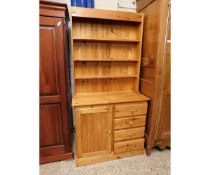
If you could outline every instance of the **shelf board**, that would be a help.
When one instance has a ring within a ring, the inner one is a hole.
[[[92,76],[88,75],[90,76],[75,76],[75,79],[99,79],[114,78],[137,78],[137,75],[102,75],[98,76],[94,75]]]
[[[131,43],[139,43],[140,41],[141,40],[136,40],[122,39],[104,39],[90,38],[77,38],[73,37],[73,40],[76,41],[92,41],[107,42],[123,42],[128,43],[126,42]]]
[[[76,59],[73,61],[106,61],[121,62],[137,62],[140,60],[134,59]]]
[[[69,10],[71,14],[73,19],[75,18],[84,19],[82,18],[89,19],[107,20],[123,21],[134,22],[135,22],[139,23],[143,21],[143,14],[141,13],[139,13],[126,12],[118,11],[103,10],[99,9],[85,8],[75,7],[70,7]]]
[[[116,103],[135,102],[139,102],[147,100],[151,100],[149,98],[137,92],[130,92],[122,91],[120,92],[113,92],[95,93],[94,92],[88,93],[84,93],[73,96],[72,103],[73,106],[94,105],[99,104],[109,104]]]

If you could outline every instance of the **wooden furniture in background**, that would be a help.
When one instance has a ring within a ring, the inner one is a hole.
[[[139,13],[120,12],[92,9],[74,8],[70,8],[71,16],[72,55],[74,90],[74,94],[72,104],[75,110],[76,130],[76,141],[77,157],[76,161],[77,165],[82,165],[120,158],[144,153],[144,134],[147,109],[147,104],[148,98],[138,92],[141,57],[141,51],[143,24],[143,14]]]
[[[71,103],[69,93],[68,60],[67,36],[66,29],[66,22],[68,22],[67,13],[67,7],[65,4],[48,2],[44,1],[40,1],[40,163],[44,163],[66,159],[72,158],[73,155],[71,145],[72,144],[71,127],[70,123],[71,121],[70,109]]]
[[[170,7],[169,0],[137,0],[137,11],[144,13],[144,31],[142,47],[142,62],[141,67],[140,88],[141,92],[151,98],[148,108],[148,113],[146,129],[146,150],[149,155],[154,146],[158,146],[162,149],[166,147],[170,147]]]

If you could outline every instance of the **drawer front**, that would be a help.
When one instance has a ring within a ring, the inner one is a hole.
[[[137,138],[141,137],[145,137],[144,136],[145,127],[139,127],[141,128],[126,129],[124,130],[114,131],[114,141],[119,141],[124,140]]]
[[[115,108],[115,118],[122,117],[132,116],[141,115],[145,115],[147,112],[147,102],[143,102],[145,103],[132,104],[128,104],[116,105]]]
[[[132,117],[123,118],[119,118],[114,120],[114,129],[117,130],[122,129],[126,129],[136,127],[145,126],[146,118],[145,114],[144,116]]]
[[[117,153],[126,152],[136,150],[142,149],[144,146],[144,139],[133,139],[135,140],[123,141],[122,141],[114,143],[114,152]]]

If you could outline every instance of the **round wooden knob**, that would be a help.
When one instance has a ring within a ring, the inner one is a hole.
[[[133,123],[134,122],[130,121],[129,124],[132,125]]]
[[[129,112],[134,113],[134,110],[132,109],[129,110],[131,111]]]

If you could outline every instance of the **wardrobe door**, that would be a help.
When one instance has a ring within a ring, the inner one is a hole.
[[[51,161],[60,160],[66,156],[68,157],[67,153],[71,151],[70,144],[70,133],[69,131],[70,125],[68,113],[67,98],[67,88],[65,70],[64,37],[63,18],[57,18],[40,16],[40,162],[43,163]]]
[[[156,133],[156,144],[160,146],[159,147],[163,149],[164,148],[167,146],[170,146],[170,134],[171,136],[170,130],[171,126],[170,111],[171,107],[170,106],[170,101],[171,97],[170,90],[170,71],[169,73],[170,65],[170,59],[168,56],[166,62],[166,66],[169,68],[166,68],[166,72],[164,77],[165,79],[163,83],[164,88],[162,92],[161,101],[160,117],[158,121],[158,127]],[[169,49],[168,47],[167,50]]]
[[[171,85],[170,79],[171,73],[170,69],[171,65],[171,53],[170,49],[171,45],[170,23],[171,19],[169,15],[168,22],[168,29],[167,36],[166,51],[165,64],[163,82],[163,88],[161,93],[161,97],[160,110],[158,121],[158,127],[156,133],[156,144],[159,145],[160,148],[165,148],[166,146],[170,146],[170,138],[171,132],[170,134],[171,124],[171,116],[170,112],[171,106],[170,108],[171,102],[170,104],[171,97],[171,93],[170,88],[171,90],[170,83]]]

